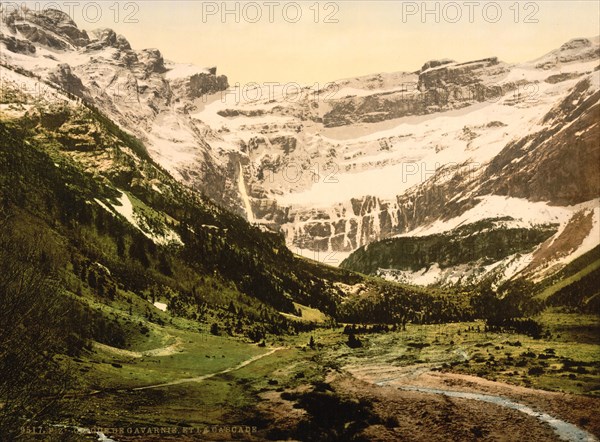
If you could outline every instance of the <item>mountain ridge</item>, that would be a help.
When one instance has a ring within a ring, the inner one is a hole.
[[[216,75],[216,68],[198,68],[166,62],[158,49],[132,50],[126,38],[109,29],[86,33],[64,14],[25,13],[4,18],[2,63],[26,69],[89,102],[143,142],[150,156],[179,180],[237,214],[285,235],[288,247],[299,254],[335,256],[338,263],[351,252],[371,242],[394,236],[412,234],[472,212],[482,197],[498,195],[519,199],[519,204],[540,211],[539,221],[556,222],[543,216],[548,210],[537,202],[565,207],[596,199],[600,192],[593,165],[599,153],[594,143],[599,133],[593,122],[598,100],[598,38],[575,38],[530,63],[506,64],[494,57],[465,62],[432,59],[413,73],[376,74],[334,82],[321,89],[304,88],[297,99],[280,87],[260,91],[259,100],[246,100],[242,93],[232,94],[226,77]],[[502,216],[514,216],[506,204]],[[577,147],[568,142],[575,137]]]

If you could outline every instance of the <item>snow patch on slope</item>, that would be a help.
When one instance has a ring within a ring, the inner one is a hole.
[[[507,227],[531,227],[536,225],[552,223],[563,224],[569,219],[578,206],[569,207],[551,206],[544,202],[531,202],[525,199],[493,195],[489,195],[476,198],[480,201],[476,206],[459,216],[446,221],[438,220],[427,226],[421,227],[397,236],[423,236],[447,232],[463,225],[486,219],[500,218],[510,216],[514,220],[502,222]]]
[[[168,70],[165,74],[165,77],[167,80],[182,79],[192,76],[196,74],[207,74],[210,72],[206,69],[202,68],[192,64],[188,64],[170,63],[165,66]]]
[[[157,301],[152,304],[156,307],[156,308],[164,312],[165,311],[167,310],[167,305],[168,304]]]
[[[574,206],[573,215],[550,240],[540,246],[532,255],[532,261],[537,265],[532,269],[526,269],[533,272],[533,278],[538,281],[550,273],[558,271],[574,260],[589,252],[600,244],[600,198],[589,202]],[[543,258],[543,262],[539,262]]]
[[[120,204],[112,205],[113,209],[148,238],[158,245],[166,245],[173,244],[184,245],[180,237],[177,233],[170,229],[165,227],[163,234],[150,233],[144,225],[142,218],[137,214],[136,214],[132,203],[128,195],[123,191],[121,195],[118,199],[119,203]],[[107,206],[96,199],[96,201],[104,208],[108,209]]]
[[[333,251],[332,250],[318,251],[300,248],[297,247],[292,244],[288,243],[287,245],[290,250],[295,254],[311,260],[316,261],[322,264],[333,266],[337,267],[343,261],[350,256],[351,252]]]

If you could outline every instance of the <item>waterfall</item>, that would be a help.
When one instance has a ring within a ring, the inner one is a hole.
[[[248,222],[252,223],[256,221],[255,220],[245,184],[244,179],[243,171],[241,163],[239,163],[238,189],[240,193],[245,209]]]
[[[356,243],[356,248],[357,248],[361,247],[362,243],[362,235],[363,221],[364,219],[362,215],[359,215],[357,219]]]
[[[379,199],[375,197],[375,206],[372,212],[373,226],[371,235],[373,240],[377,240],[381,239],[381,219],[380,215],[381,209]]]

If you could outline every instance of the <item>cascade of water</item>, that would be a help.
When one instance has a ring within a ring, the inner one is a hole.
[[[239,166],[238,189],[240,193],[245,209],[248,222],[252,223],[256,221],[255,220],[245,184],[242,166],[240,162]]]

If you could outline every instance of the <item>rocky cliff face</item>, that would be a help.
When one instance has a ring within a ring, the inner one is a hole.
[[[568,95],[547,114],[543,120],[549,126],[541,130],[510,144],[490,162],[485,172],[486,179],[482,184],[481,192],[518,197],[534,201],[548,201],[559,206],[580,203],[597,198],[600,194],[600,177],[598,173],[598,164],[600,164],[600,149],[597,122],[600,109],[600,92],[591,86],[591,79],[587,77],[575,85]]]
[[[23,13],[13,12],[4,18],[4,22],[12,33],[18,33],[31,43],[37,43],[58,50],[62,50],[83,47],[89,44],[90,40],[86,32],[78,29],[77,25],[70,19],[68,15],[56,10],[49,9],[43,12],[37,12],[25,10]]]
[[[412,75],[406,75],[404,81],[397,90],[385,91],[359,97],[353,96],[333,101],[331,110],[324,115],[323,122],[326,127],[334,127],[362,123],[374,123],[408,116],[425,115],[452,110],[499,97],[517,86],[513,83],[507,83],[500,86],[494,82],[501,79],[511,69],[505,64],[499,62],[497,57],[465,63],[457,63],[449,60],[427,62],[420,71]]]
[[[190,112],[204,95],[228,89],[227,76],[216,76],[216,68],[207,69],[176,64],[166,61],[158,49],[134,50],[124,36],[118,35],[111,29],[99,29],[88,33],[80,29],[65,13],[49,9],[42,12],[24,11],[14,12],[4,16],[0,27],[1,61],[5,66],[25,70],[92,104],[128,131],[143,141],[156,159],[179,178],[228,207],[237,208],[237,192],[230,189],[228,169],[204,140],[210,128],[189,117]]]
[[[303,194],[317,200],[310,209],[301,198],[279,198],[292,202],[291,206],[279,204],[276,198],[265,205],[263,195],[255,195],[263,201],[254,205],[257,216],[282,225],[291,244],[303,249],[348,252],[375,240],[408,233],[438,222],[446,222],[477,206],[484,195],[501,195],[533,202],[544,201],[552,205],[566,206],[592,200],[600,196],[596,166],[600,160],[598,150],[599,129],[595,120],[598,111],[597,42],[578,40],[562,47],[569,48],[570,65],[561,67],[558,75],[547,64],[541,69],[530,65],[508,66],[493,58],[465,64],[451,62],[427,64],[419,74],[418,93],[440,89],[446,94],[442,103],[455,111],[427,111],[422,100],[393,105],[386,93],[354,90],[355,96],[345,97],[327,104],[344,117],[337,122],[347,128],[346,133],[359,133],[359,137],[321,137],[318,142],[335,151],[334,164],[339,166],[339,178],[345,171],[349,178],[331,189],[356,182],[356,196],[344,200],[333,195],[324,208],[316,192]],[[371,118],[382,102],[387,99],[388,113],[376,113],[378,119],[393,118],[393,111],[403,116],[394,121],[396,127],[380,123],[359,125],[352,122]],[[361,187],[361,179],[370,180],[368,170],[381,174],[381,186]],[[286,156],[281,154],[275,161],[269,156],[269,163],[276,170],[285,170]],[[472,100],[457,100],[452,97],[470,97],[460,87],[471,87],[482,95],[471,95]],[[462,126],[454,127],[448,122],[455,116],[462,116]],[[385,196],[388,187],[397,186],[397,195]],[[318,183],[311,185],[322,193],[328,190]],[[325,162],[330,160],[316,155],[312,158]],[[417,119],[407,116],[429,112]],[[336,135],[345,133],[339,130],[328,132]],[[506,215],[511,215],[510,207],[505,209]],[[572,53],[582,47],[584,52]],[[279,187],[290,185],[284,181]]]

